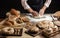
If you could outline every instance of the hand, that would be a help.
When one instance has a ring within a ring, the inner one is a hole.
[[[32,14],[33,16],[37,16],[38,14],[38,12],[37,11],[33,11]]]
[[[34,9],[29,8],[29,9],[26,10],[31,13],[33,16],[37,16],[38,14],[38,12],[33,10]]]
[[[47,7],[45,6],[43,6],[41,10],[39,12],[40,15],[43,15]]]
[[[44,14],[45,10],[43,9],[42,8],[39,12],[40,15],[42,16]]]

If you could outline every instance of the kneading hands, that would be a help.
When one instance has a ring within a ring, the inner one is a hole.
[[[21,0],[21,3],[24,9],[31,13],[32,15],[37,16],[38,14],[38,12],[34,10],[29,6],[27,2],[29,0]],[[44,13],[46,9],[47,8],[48,8],[52,0],[46,0],[46,3],[45,1],[44,6],[40,9],[39,14],[40,15],[42,16]]]

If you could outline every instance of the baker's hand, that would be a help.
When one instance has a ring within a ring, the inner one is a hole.
[[[37,16],[38,14],[38,12],[37,11],[33,11],[32,14],[33,16]]]
[[[42,16],[44,13],[45,12],[44,9],[41,9],[39,12],[40,15]]]
[[[39,14],[42,16],[44,13],[47,7],[45,6],[43,6],[41,10],[40,8]]]
[[[38,14],[38,12],[33,10],[34,9],[30,8],[26,10],[29,12],[34,16],[37,16]]]

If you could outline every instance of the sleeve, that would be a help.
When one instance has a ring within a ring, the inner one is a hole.
[[[49,7],[50,4],[52,0],[46,0],[45,4],[43,4],[47,7]]]
[[[27,3],[28,0],[21,0],[21,3],[25,10],[30,8],[30,7]]]

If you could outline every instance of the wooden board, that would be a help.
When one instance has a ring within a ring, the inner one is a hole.
[[[14,33],[12,34],[5,33],[1,31],[0,30],[0,35],[5,36],[22,36],[23,28],[21,27],[11,27],[14,29]],[[2,28],[1,27],[1,29],[2,29]]]
[[[43,31],[42,35],[48,38],[52,37],[58,34],[59,34],[59,30],[57,31],[52,32],[54,33],[48,33],[45,31]]]
[[[29,35],[30,35],[34,37],[42,33],[42,30],[39,30],[39,32],[35,34],[31,33],[29,32],[31,31],[26,31],[24,32],[28,34]]]

